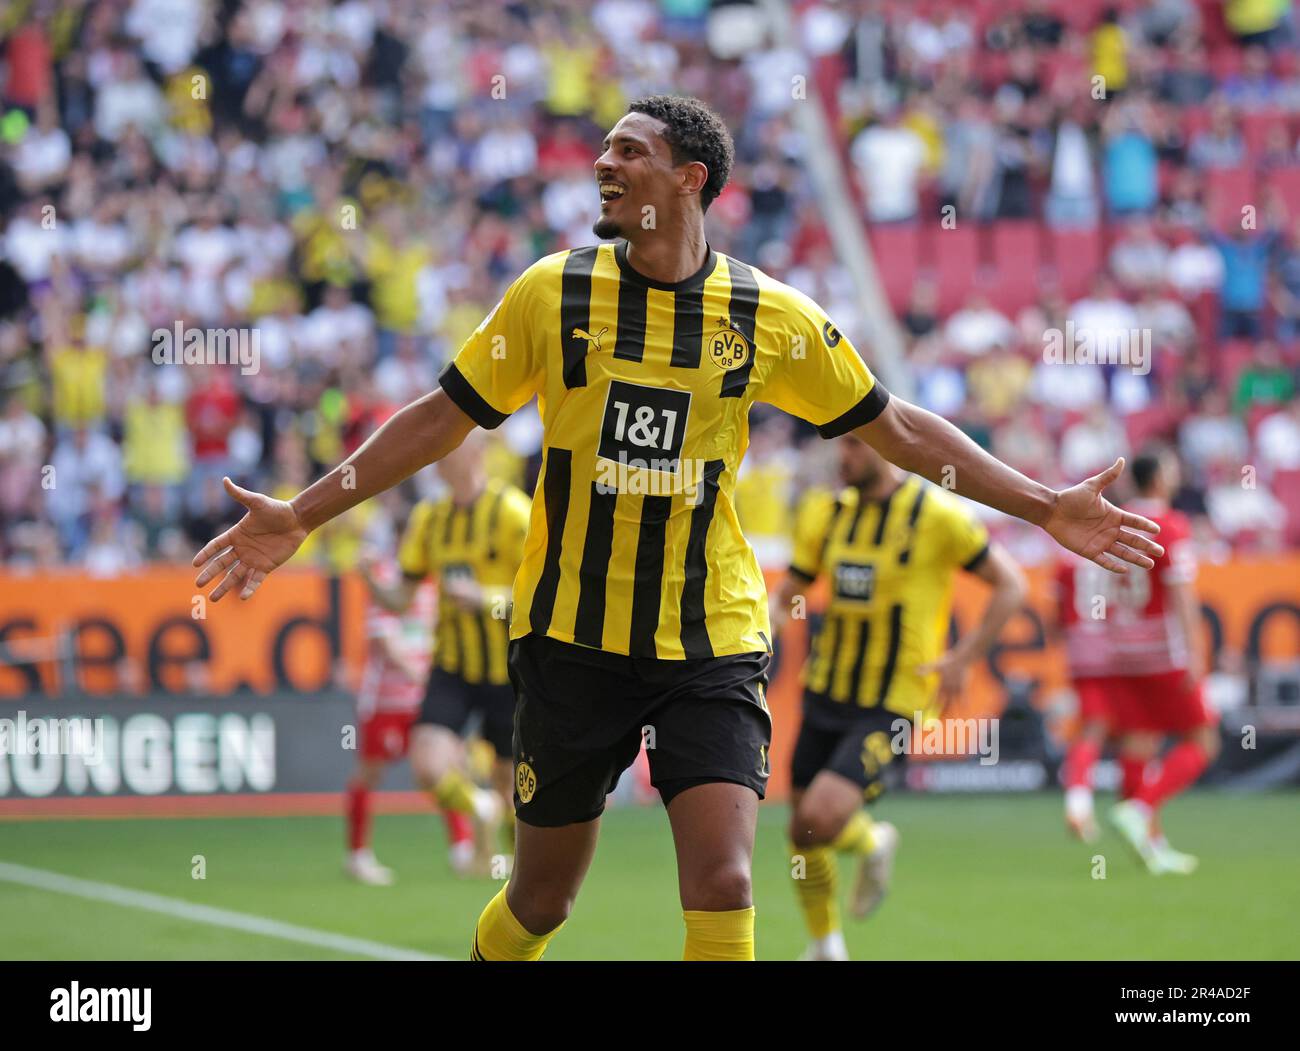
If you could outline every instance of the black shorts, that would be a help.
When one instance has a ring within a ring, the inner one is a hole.
[[[866,802],[874,799],[885,790],[887,772],[900,766],[903,756],[894,752],[893,743],[896,733],[893,724],[902,717],[893,712],[879,708],[864,708],[833,701],[823,695],[806,690],[803,705],[803,717],[791,764],[791,782],[795,789],[806,789],[819,772],[829,769],[861,786]]]
[[[676,794],[697,784],[728,781],[749,787],[762,799],[770,772],[768,758],[772,724],[764,696],[769,655],[761,652],[722,657],[667,660],[628,657],[532,634],[510,642],[509,671],[516,691],[515,728],[515,806],[518,819],[534,826],[551,827],[593,820],[604,811],[606,796],[637,757],[644,736],[653,783],[667,804]]]
[[[445,727],[462,736],[466,733],[471,720],[477,715],[481,720],[478,733],[493,746],[498,758],[509,758],[512,754],[512,740],[514,709],[514,690],[510,684],[468,683],[458,675],[436,667],[429,674],[424,699],[415,724],[430,724]]]

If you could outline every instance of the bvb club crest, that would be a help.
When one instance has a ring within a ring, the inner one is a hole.
[[[519,762],[516,771],[516,790],[521,802],[527,804],[534,795],[537,785],[537,778],[531,766],[526,762]]]
[[[713,362],[724,371],[732,371],[746,364],[752,351],[749,342],[737,326],[733,324],[729,318],[723,317],[718,320],[719,329],[713,335],[709,343],[709,355]]]

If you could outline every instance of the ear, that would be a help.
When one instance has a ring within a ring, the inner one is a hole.
[[[708,181],[709,173],[707,166],[701,161],[691,161],[681,166],[682,177],[681,188],[685,194],[694,194],[700,192]]]

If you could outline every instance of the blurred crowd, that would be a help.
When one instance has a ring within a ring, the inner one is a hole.
[[[920,399],[1012,463],[1050,482],[1071,481],[1154,437],[1176,443],[1188,469],[1181,500],[1210,544],[1246,549],[1295,543],[1300,507],[1288,518],[1286,479],[1300,473],[1300,412],[1294,395],[1300,318],[1299,199],[1271,190],[1250,230],[1216,228],[1203,177],[1209,169],[1296,170],[1300,88],[1290,3],[1172,0],[1108,7],[1090,2],[819,2],[794,4],[798,40],[779,39],[742,7],[710,13],[708,0],[440,0],[11,0],[0,14],[0,550],[7,565],[76,564],[103,575],[189,555],[233,514],[220,477],[288,496],[350,452],[401,404],[424,393],[513,277],[541,254],[593,242],[595,146],[635,96],[662,91],[700,95],[724,116],[738,144],[734,182],[708,212],[710,242],[816,297],[870,357],[869,327],[848,272],[838,263],[804,162],[810,148],[795,117],[810,79],[828,110],[869,229],[1021,223],[1093,237],[1105,250],[1087,291],[1035,278],[1006,297],[971,275],[958,300],[919,263],[896,302]],[[742,516],[766,560],[779,563],[797,489],[832,469],[805,426],[770,411],[756,414],[752,455],[737,493]],[[1042,333],[1067,322],[1154,331],[1151,372],[1045,363]],[[365,545],[388,546],[423,478],[332,523],[299,556],[334,570],[351,568]],[[158,364],[153,333],[182,327],[255,333],[259,366]],[[493,439],[493,470],[528,486],[537,466],[541,429],[532,410],[514,416]],[[1024,559],[1043,557],[1031,532],[999,525]]]

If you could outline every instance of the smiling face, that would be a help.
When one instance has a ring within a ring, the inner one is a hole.
[[[603,144],[604,151],[595,164],[595,173],[601,197],[601,213],[592,230],[598,237],[609,239],[620,237],[632,240],[643,230],[664,227],[692,195],[698,202],[698,192],[707,177],[707,168],[697,160],[675,165],[672,150],[663,137],[665,123],[646,114],[631,112],[619,120]],[[648,217],[653,217],[653,224],[648,226]]]

